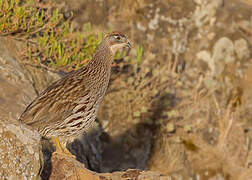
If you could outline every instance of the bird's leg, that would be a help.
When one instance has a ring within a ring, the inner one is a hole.
[[[55,153],[61,154],[67,156],[69,156],[75,158],[75,156],[71,154],[69,150],[64,146],[62,146],[62,145],[57,137],[53,138],[52,139],[54,146],[55,144],[56,149]]]

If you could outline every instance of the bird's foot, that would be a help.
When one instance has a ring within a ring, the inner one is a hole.
[[[55,153],[65,156],[72,158],[76,159],[74,158],[77,158],[72,154],[71,153],[64,145],[63,147],[61,143],[60,143],[58,138],[53,138],[53,142],[56,148],[56,151],[53,153]]]

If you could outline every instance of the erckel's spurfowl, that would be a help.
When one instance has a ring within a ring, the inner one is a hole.
[[[19,118],[20,121],[38,130],[42,137],[53,139],[59,146],[60,150],[63,150],[58,141],[64,141],[75,138],[87,130],[94,121],[96,117],[98,109],[106,91],[110,77],[111,66],[114,55],[118,49],[126,47],[130,49],[131,46],[125,35],[119,32],[113,32],[105,36],[91,61],[84,67],[76,71],[71,72],[61,79],[52,84],[39,95],[26,109]]]

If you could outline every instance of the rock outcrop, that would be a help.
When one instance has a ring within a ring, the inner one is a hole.
[[[41,169],[43,164],[40,158],[40,137],[38,133],[19,123],[12,123],[8,122],[10,118],[6,119],[0,119],[0,165],[1,163],[0,170],[0,179],[35,179],[39,178],[39,173]]]

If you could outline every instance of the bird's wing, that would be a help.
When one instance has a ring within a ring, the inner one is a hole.
[[[33,127],[41,127],[44,125],[48,125],[52,122],[58,122],[71,114],[71,108],[70,108],[66,106],[63,107],[63,103],[61,102],[43,102],[39,101],[39,98],[37,98],[30,104],[22,114],[20,117],[20,120],[24,123]]]
[[[74,106],[79,97],[84,95],[86,88],[82,81],[83,79],[76,80],[74,81],[71,76],[68,75],[54,83],[50,86],[37,97],[26,109],[22,114],[19,119],[24,123],[31,126],[36,128],[38,127],[42,127],[49,124],[59,122],[71,115]]]

